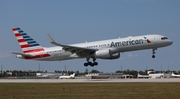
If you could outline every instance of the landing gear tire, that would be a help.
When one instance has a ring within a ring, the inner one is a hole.
[[[94,63],[90,62],[88,62],[88,66],[89,64],[92,68],[94,65]]]
[[[155,54],[156,52],[154,51],[158,49],[152,49],[152,55],[153,53],[152,58],[155,58]]]
[[[90,59],[91,58],[86,58],[87,62],[88,63],[84,63],[84,65],[86,68],[89,64],[91,67],[99,65],[98,64],[98,62],[95,62],[96,58],[93,58],[93,63],[89,61]]]
[[[93,63],[89,65],[92,67],[94,67],[94,63]]]
[[[84,63],[84,66],[87,67],[88,65],[88,63]]]
[[[94,62],[94,65],[97,66],[98,64],[98,62]]]
[[[95,63],[89,62],[83,64],[85,65],[83,66],[87,67],[89,64],[92,68],[93,67],[98,65],[98,62],[93,62]]]
[[[92,64],[92,62],[88,62],[88,65]]]

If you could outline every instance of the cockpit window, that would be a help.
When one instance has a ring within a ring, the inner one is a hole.
[[[166,37],[162,37],[161,40],[165,40],[169,38]]]

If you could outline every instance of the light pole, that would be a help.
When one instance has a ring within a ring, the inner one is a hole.
[[[65,72],[66,70],[66,64],[65,66]]]
[[[122,72],[122,64],[121,66],[121,74]]]
[[[148,66],[146,64],[146,70],[148,70]]]
[[[3,71],[2,63],[1,66],[1,75]]]
[[[168,79],[170,76],[169,72],[170,74],[169,70],[169,66],[168,64],[168,69],[167,73],[168,75]]]
[[[168,74],[170,70],[169,69],[169,64],[168,67]]]
[[[39,73],[40,71],[40,62],[39,64]]]
[[[161,66],[161,75],[162,73],[162,64]]]
[[[148,66],[146,64],[146,74],[148,74]]]

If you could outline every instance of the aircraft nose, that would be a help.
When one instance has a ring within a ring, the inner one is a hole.
[[[170,40],[169,43],[169,45],[172,45],[173,43],[174,42]]]

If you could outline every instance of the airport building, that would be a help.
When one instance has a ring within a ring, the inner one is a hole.
[[[139,75],[139,73],[137,78],[142,79],[147,79],[152,78],[150,79],[155,79],[168,78],[172,78],[172,74],[170,73],[154,73],[156,74],[143,75]]]
[[[36,76],[39,78],[47,78],[45,79],[50,78],[55,78],[56,79],[63,75],[62,73],[57,73],[51,72],[53,73],[36,73]]]
[[[97,79],[126,79],[133,78],[133,75],[126,74],[120,73],[90,73],[84,76],[88,77],[86,78]]]

